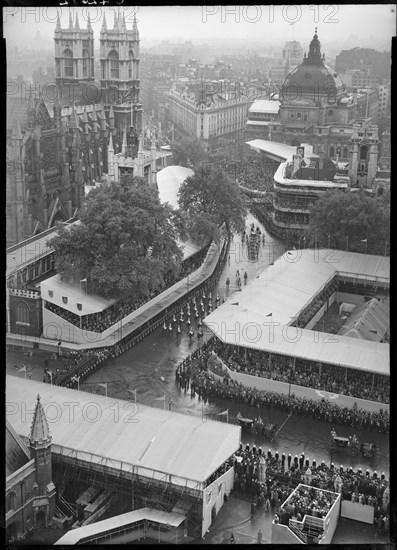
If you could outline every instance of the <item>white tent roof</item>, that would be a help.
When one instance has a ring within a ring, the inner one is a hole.
[[[258,113],[266,113],[277,114],[281,105],[280,101],[276,100],[271,100],[261,99],[263,100],[258,100],[253,103],[249,109],[249,113],[255,112]]]
[[[102,396],[80,391],[79,396],[75,390],[25,379],[21,377],[7,376],[6,381],[7,402],[13,402],[14,408],[6,416],[19,436],[28,436],[35,402],[39,393],[48,419],[53,440],[53,445],[80,451],[79,456],[97,455],[96,462],[104,464],[107,460],[113,462],[115,467],[132,471],[132,464],[140,469],[150,468],[146,475],[152,477],[153,471],[160,472],[163,479],[166,474],[181,478],[180,484],[185,485],[185,478],[196,483],[203,482],[226,460],[232,455],[239,446],[241,431],[239,426],[209,420],[203,423],[201,416],[195,417],[163,410],[163,403],[159,401],[159,409],[108,397],[106,406],[105,388]],[[26,416],[20,412],[26,410]]]
[[[312,300],[315,295],[342,269],[348,276],[361,277],[360,267],[364,268],[365,276],[369,277],[388,280],[385,276],[391,259],[340,251],[320,249],[314,250],[291,250],[279,258],[258,277],[205,318],[205,323],[223,342],[263,350],[278,354],[299,357],[321,362],[389,374],[389,345],[302,329],[287,327]]]
[[[258,152],[262,151],[268,154],[268,156],[276,158],[275,160],[283,161],[292,159],[292,156],[296,154],[296,147],[281,143],[258,139],[257,139],[246,142],[252,149]]]
[[[100,521],[75,529],[71,529],[60,539],[53,544],[58,545],[74,545],[83,539],[111,531],[145,520],[172,526],[177,528],[186,518],[186,516],[175,512],[166,512],[145,507]]]
[[[45,280],[40,283],[41,295],[44,300],[59,306],[80,316],[101,312],[111,306],[117,300],[113,299],[107,299],[95,294],[85,293],[85,289],[80,287],[80,283],[61,280],[60,275],[56,275]],[[63,303],[63,297],[67,297],[67,303]],[[82,305],[81,311],[77,307],[78,303]],[[53,293],[51,298],[50,292]]]
[[[193,175],[194,173],[192,169],[179,166],[168,166],[157,173],[157,184],[161,203],[168,203],[175,209],[179,209],[178,200],[178,194],[180,186],[186,178]],[[197,245],[190,240],[183,242],[178,242],[183,251],[184,259],[192,255],[200,250],[200,246]]]

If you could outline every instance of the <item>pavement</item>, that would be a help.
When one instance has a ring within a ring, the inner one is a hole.
[[[271,544],[272,523],[274,516],[275,510],[266,511],[262,509],[257,511],[252,518],[250,513],[251,507],[250,501],[239,498],[232,493],[221,509],[200,544],[230,544],[231,534],[233,533],[236,544],[258,544],[258,533],[260,529],[262,533],[261,544]],[[358,544],[385,544],[390,543],[390,534],[386,532],[379,533],[373,525],[344,518],[340,518],[331,544],[347,545]]]

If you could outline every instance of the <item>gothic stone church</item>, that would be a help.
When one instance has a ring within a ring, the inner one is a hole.
[[[84,197],[84,185],[99,181],[103,175],[108,173],[107,158],[109,144],[111,140],[116,154],[121,151],[123,142],[129,156],[136,158],[142,122],[142,108],[139,95],[139,34],[135,18],[132,25],[132,29],[128,29],[125,19],[116,13],[113,28],[109,29],[104,15],[100,36],[100,82],[94,80],[94,37],[89,18],[85,29],[80,28],[78,15],[73,22],[70,14],[68,28],[63,29],[58,18],[54,34],[56,82],[39,90],[12,90],[7,95],[7,175],[6,194],[7,246],[12,245],[55,225],[59,221],[64,221],[75,217]]]

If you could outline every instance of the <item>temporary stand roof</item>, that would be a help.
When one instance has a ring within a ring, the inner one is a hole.
[[[378,283],[389,284],[390,258],[322,249],[307,249],[287,251],[255,279],[206,317],[204,322],[221,341],[231,344],[307,360],[385,374],[389,374],[389,345],[365,340],[292,327],[289,326],[322,289],[337,275],[341,273],[350,278]]]

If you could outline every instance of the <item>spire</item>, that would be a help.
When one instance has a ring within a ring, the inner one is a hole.
[[[110,133],[109,140],[108,151],[114,152],[113,144],[113,140],[112,133]]]
[[[87,30],[92,31],[91,21],[90,20],[90,16],[88,12],[87,26]]]
[[[78,30],[80,30],[79,23],[78,14],[76,13],[75,25],[75,29]]]
[[[114,23],[113,27],[114,29],[118,29],[119,27],[118,14],[118,10],[116,11],[115,9],[114,16]]]
[[[122,153],[125,157],[127,153],[127,135],[126,128],[124,128],[123,135],[122,149]]]
[[[47,444],[51,442],[52,437],[50,432],[48,422],[45,415],[40,399],[40,395],[38,395],[32,423],[31,428],[29,440],[31,445],[43,444]]]
[[[57,21],[55,30],[58,31],[62,30],[61,29],[60,17],[59,10],[57,13]]]
[[[304,59],[304,64],[322,66],[323,64],[321,53],[321,45],[318,39],[317,30],[317,26],[315,29],[315,33],[309,47],[309,52],[306,59]]]
[[[125,13],[123,11],[122,17],[121,24],[120,26],[121,30],[125,31],[126,29]]]
[[[69,11],[69,29],[73,29],[73,22],[72,15],[71,11]]]
[[[136,14],[134,11],[133,26],[132,30],[135,36],[134,38],[139,39],[139,33],[137,25]]]
[[[102,26],[101,31],[106,31],[107,29],[106,16],[104,12]]]

